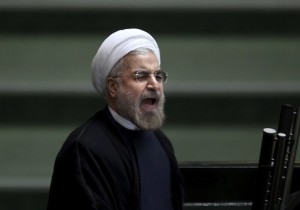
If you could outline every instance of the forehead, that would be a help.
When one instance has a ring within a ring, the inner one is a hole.
[[[159,64],[157,59],[155,55],[151,52],[148,52],[150,53],[129,54],[124,57],[124,64],[126,67],[126,69],[131,70],[143,69],[148,70],[156,70],[159,68]]]

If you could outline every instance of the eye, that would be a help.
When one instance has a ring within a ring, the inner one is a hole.
[[[160,81],[166,82],[167,78],[167,74],[163,71],[162,70],[155,72],[155,76],[157,81],[162,82]]]
[[[149,76],[149,73],[145,71],[138,71],[134,73],[136,80],[141,81],[147,80]]]
[[[163,72],[155,72],[155,76],[156,80],[160,82],[161,80],[162,82],[163,76],[164,78]]]

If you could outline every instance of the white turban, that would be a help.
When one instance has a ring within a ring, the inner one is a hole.
[[[91,65],[92,75],[92,80],[94,87],[98,93],[104,95],[106,87],[106,79],[110,72],[114,66],[119,60],[130,52],[139,48],[147,48],[153,51],[160,66],[160,53],[159,48],[155,40],[151,35],[146,32],[139,29],[123,29],[125,30],[120,30],[112,34],[107,38],[104,41],[99,48],[93,60]]]

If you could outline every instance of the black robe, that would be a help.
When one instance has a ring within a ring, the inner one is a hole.
[[[107,108],[99,112],[84,124],[71,133],[62,147],[56,159],[50,189],[47,210],[56,210],[60,209],[69,210],[140,210],[140,182],[136,159],[134,151],[131,146],[127,142],[123,140],[118,129],[119,124],[115,122]],[[170,160],[171,171],[172,199],[174,210],[182,210],[183,196],[182,179],[171,143],[167,137],[159,130],[153,131]]]

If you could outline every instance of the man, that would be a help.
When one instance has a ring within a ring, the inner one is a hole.
[[[93,84],[98,93],[104,96],[107,102],[108,106],[70,134],[59,153],[56,159],[49,195],[47,210],[62,209],[79,210],[175,210],[182,209],[182,184],[178,166],[171,143],[168,139],[159,129],[164,121],[164,88],[163,84],[167,79],[167,74],[160,69],[160,53],[157,43],[151,35],[139,29],[124,29],[116,32],[109,36],[101,45],[92,62],[92,76]]]

